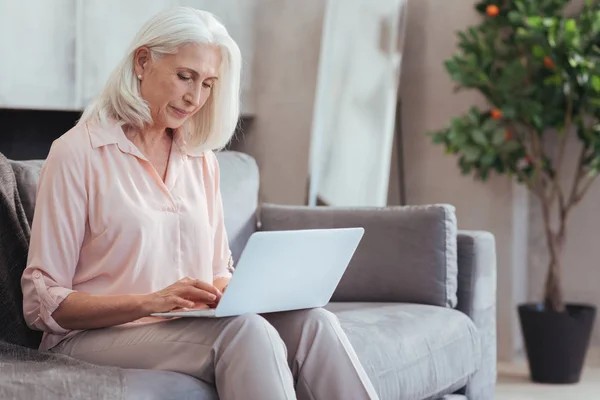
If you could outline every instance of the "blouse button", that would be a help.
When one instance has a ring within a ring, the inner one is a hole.
[[[41,277],[41,276],[40,272],[36,271],[33,273],[33,277],[36,279],[42,278]]]

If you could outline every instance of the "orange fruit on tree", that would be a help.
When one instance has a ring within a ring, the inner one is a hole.
[[[498,120],[502,118],[503,114],[501,110],[497,109],[493,109],[491,112],[491,117],[496,120]]]
[[[499,7],[496,5],[492,5],[494,4],[490,5],[489,5],[486,10],[486,13],[488,16],[493,18],[499,15],[500,11]]]
[[[553,60],[549,56],[545,56],[544,59],[544,64],[546,68],[553,69],[555,65]]]
[[[505,138],[508,142],[508,140],[512,140],[513,136],[511,131],[510,130],[506,130],[505,134]]]

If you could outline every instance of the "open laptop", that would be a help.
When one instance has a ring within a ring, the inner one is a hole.
[[[165,313],[154,313],[153,316],[168,317],[226,317],[252,313],[256,314],[322,307],[329,302],[364,234],[364,228],[342,228],[338,229],[323,229],[257,232],[252,235],[243,251],[231,280],[217,307],[212,309],[174,311]]]

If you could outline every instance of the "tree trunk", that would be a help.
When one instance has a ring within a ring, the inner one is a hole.
[[[554,311],[561,312],[565,310],[561,281],[563,246],[564,241],[560,234],[556,235],[548,232],[549,235],[548,240],[550,259],[545,288],[544,300],[546,308]]]

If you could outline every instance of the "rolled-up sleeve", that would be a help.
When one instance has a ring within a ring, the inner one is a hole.
[[[87,214],[87,196],[83,156],[70,148],[65,141],[57,141],[53,145],[41,171],[37,194],[27,265],[21,280],[23,295],[23,308],[25,320],[30,328],[57,334],[64,334],[70,332],[57,324],[52,315],[64,299],[72,292],[73,275],[77,264],[85,230]]]
[[[209,152],[209,164],[212,164],[211,168],[214,172],[212,186],[213,184],[212,214],[211,219],[213,227],[214,243],[213,274],[213,280],[221,278],[230,278],[232,275],[233,267],[232,254],[230,250],[225,224],[222,197],[220,189],[220,169],[215,153]]]

